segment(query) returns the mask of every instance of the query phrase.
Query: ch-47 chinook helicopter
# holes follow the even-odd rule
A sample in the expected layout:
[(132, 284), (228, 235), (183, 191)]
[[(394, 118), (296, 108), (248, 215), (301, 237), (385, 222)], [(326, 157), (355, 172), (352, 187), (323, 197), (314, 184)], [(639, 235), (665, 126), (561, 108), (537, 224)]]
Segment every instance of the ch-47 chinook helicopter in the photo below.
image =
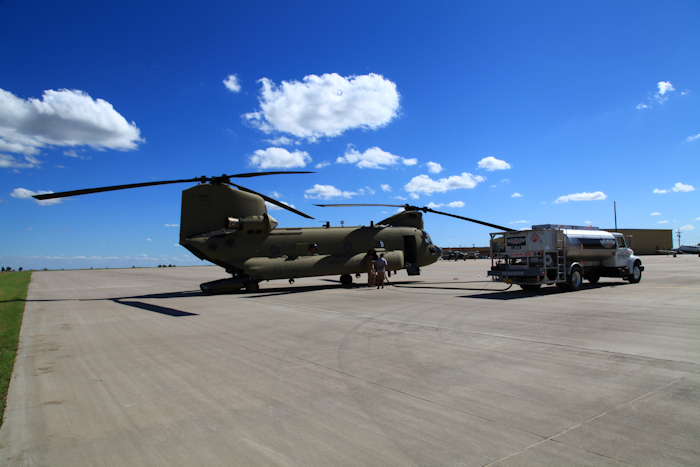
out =
[(197, 257), (224, 268), (233, 277), (200, 284), (201, 291), (209, 294), (228, 293), (242, 289), (251, 292), (258, 291), (260, 281), (287, 278), (291, 284), (297, 278), (340, 274), (340, 282), (346, 286), (352, 283), (352, 274), (358, 276), (367, 270), (365, 262), (369, 253), (383, 254), (388, 263), (387, 271), (406, 269), (409, 275), (419, 275), (421, 267), (434, 263), (441, 255), (441, 250), (432, 242), (423, 225), (422, 212), (431, 212), (474, 222), (501, 230), (510, 229), (472, 219), (408, 205), (317, 205), (322, 206), (384, 206), (404, 208), (404, 210), (370, 226), (350, 227), (330, 227), (328, 223), (323, 227), (297, 228), (277, 228), (278, 222), (267, 213), (265, 201), (309, 219), (314, 218), (276, 200), (231, 182), (231, 178), (245, 178), (266, 175), (312, 173), (308, 172), (262, 172), (178, 180), (150, 182), (35, 195), (36, 199), (42, 200), (133, 188), (178, 183), (199, 183), (182, 192), (180, 244)]

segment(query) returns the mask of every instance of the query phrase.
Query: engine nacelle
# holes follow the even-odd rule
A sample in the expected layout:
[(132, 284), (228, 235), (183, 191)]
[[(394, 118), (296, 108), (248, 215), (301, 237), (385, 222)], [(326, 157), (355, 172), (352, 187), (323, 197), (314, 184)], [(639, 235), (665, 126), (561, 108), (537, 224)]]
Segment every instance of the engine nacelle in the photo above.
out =
[(228, 231), (237, 231), (257, 235), (268, 235), (273, 229), (277, 227), (278, 223), (273, 217), (266, 213), (260, 216), (252, 216), (240, 218), (230, 217), (227, 218), (224, 228)]

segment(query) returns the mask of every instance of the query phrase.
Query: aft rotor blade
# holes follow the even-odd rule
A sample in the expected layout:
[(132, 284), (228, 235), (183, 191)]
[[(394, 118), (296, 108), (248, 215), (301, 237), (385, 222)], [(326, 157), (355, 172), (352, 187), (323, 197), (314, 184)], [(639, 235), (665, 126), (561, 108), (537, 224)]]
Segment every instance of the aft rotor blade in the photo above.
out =
[(305, 174), (314, 172), (300, 171), (276, 171), (272, 172), (262, 172), (226, 175), (211, 177), (202, 176), (190, 179), (151, 182), (103, 187), (62, 192), (41, 194), (32, 196), (36, 199), (43, 200), (103, 192), (143, 187), (180, 183), (190, 183), (197, 182), (202, 183), (210, 181), (214, 183), (226, 183), (232, 178), (247, 178), (267, 175), (288, 174)]
[(426, 211), (434, 213), (448, 216), (468, 221), (482, 225), (501, 230), (506, 231), (512, 231), (513, 229), (493, 224), (473, 219), (443, 212), (436, 211), (426, 207)]
[(275, 171), (271, 172), (263, 172), (249, 173), (230, 175), (225, 175), (221, 177), (234, 178), (244, 178), (260, 176), (268, 175), (287, 174), (304, 174), (315, 173), (310, 171)]
[(51, 193), (36, 195), (32, 196), (36, 199), (43, 200), (73, 196), (119, 190), (142, 187), (179, 183), (206, 181), (206, 177), (200, 177), (192, 179), (151, 182), (133, 184), (121, 185), (105, 187), (86, 189), (55, 193)]
[[(283, 203), (279, 201), (257, 192), (236, 184), (232, 183), (229, 184), (236, 187), (240, 190), (243, 191), (260, 196), (266, 201), (279, 207), (287, 210), (306, 218), (310, 219), (314, 219), (314, 218)], [(282, 172), (285, 173), (290, 173), (288, 172)]]

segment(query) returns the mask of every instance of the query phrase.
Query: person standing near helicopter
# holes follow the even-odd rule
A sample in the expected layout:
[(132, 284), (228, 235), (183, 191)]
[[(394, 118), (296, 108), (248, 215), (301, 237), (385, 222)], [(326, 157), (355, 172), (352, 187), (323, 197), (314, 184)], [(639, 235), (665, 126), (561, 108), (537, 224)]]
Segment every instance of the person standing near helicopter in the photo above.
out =
[(385, 269), (388, 264), (387, 260), (384, 258), (384, 254), (381, 254), (379, 258), (375, 262), (376, 269), (377, 275), (377, 289), (384, 288), (384, 283)]
[(372, 287), (376, 284), (376, 280), (375, 261), (377, 260), (377, 256), (375, 250), (371, 249), (368, 253), (365, 261), (366, 263), (368, 278), (368, 286)]

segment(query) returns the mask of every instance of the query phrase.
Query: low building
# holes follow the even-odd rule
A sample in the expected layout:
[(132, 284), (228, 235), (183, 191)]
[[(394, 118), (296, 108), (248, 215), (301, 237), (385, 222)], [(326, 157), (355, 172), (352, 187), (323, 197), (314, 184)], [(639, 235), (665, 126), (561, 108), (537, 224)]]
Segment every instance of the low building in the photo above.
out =
[[(623, 234), (627, 240), (629, 245), (634, 251), (636, 255), (655, 255), (659, 249), (668, 249), (673, 248), (673, 231), (669, 229), (616, 229), (601, 229), (611, 232), (618, 232)], [(631, 242), (628, 240), (630, 235), (633, 237)]]
[[(631, 247), (636, 255), (652, 255), (659, 254), (656, 250), (673, 248), (673, 231), (669, 229), (610, 229), (600, 228), (609, 232), (618, 232), (623, 234), (628, 242), (628, 246)], [(477, 252), (481, 258), (488, 257), (490, 253), (490, 249), (487, 245), (483, 247), (442, 247), (443, 255), (444, 258), (452, 252), (460, 252), (472, 259)], [(629, 237), (632, 236), (631, 243)]]

